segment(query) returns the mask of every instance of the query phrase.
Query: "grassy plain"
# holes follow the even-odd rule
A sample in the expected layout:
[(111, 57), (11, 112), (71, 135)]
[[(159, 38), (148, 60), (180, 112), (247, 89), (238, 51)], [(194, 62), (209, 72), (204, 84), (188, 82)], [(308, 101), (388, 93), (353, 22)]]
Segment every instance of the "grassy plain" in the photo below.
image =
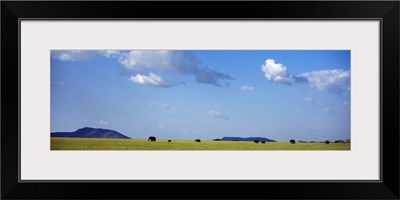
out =
[(103, 139), (81, 138), (57, 138), (51, 137), (51, 150), (350, 150), (350, 143), (332, 143), (328, 145), (324, 143), (301, 143), (291, 144), (288, 142), (268, 142), (264, 144), (251, 142), (239, 141), (221, 141), (203, 140), (199, 143), (192, 140), (172, 140), (172, 142), (168, 142), (167, 140), (158, 140), (155, 142), (150, 142), (145, 139)]

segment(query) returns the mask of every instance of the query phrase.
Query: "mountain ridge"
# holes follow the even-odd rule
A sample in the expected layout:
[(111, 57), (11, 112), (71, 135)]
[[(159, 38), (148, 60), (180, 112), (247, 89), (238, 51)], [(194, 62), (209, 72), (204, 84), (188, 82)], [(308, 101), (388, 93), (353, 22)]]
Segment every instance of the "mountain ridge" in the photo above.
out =
[(130, 138), (116, 131), (107, 129), (99, 128), (84, 127), (72, 132), (51, 132), (51, 137), (61, 137), (80, 138), (115, 138), (126, 139), (130, 139)]
[(270, 142), (275, 142), (277, 141), (268, 138), (262, 137), (249, 137), (245, 138), (241, 137), (224, 137), (220, 139), (223, 141), (252, 141), (256, 140)]

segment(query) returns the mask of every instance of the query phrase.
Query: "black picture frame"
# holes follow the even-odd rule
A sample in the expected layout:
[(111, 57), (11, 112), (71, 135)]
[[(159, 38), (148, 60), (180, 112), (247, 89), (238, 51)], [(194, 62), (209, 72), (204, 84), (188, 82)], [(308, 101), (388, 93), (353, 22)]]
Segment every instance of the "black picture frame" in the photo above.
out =
[[(1, 199), (8, 199), (256, 199), (399, 199), (399, 60), (399, 13), (400, 3), (396, 1), (274, 1), (176, 1), (172, 2), (162, 1), (58, 1), (1, 1), (1, 8), (1, 112)], [(20, 129), (19, 125), (20, 105), (19, 54), (20, 49), (19, 38), (19, 22), (21, 18), (28, 19), (133, 19), (160, 19), (164, 18), (175, 19), (293, 19), (337, 19), (341, 20), (354, 19), (381, 19), (381, 136), (381, 168), (382, 180), (377, 182), (364, 181), (350, 182), (330, 182), (276, 181), (272, 182), (256, 181), (167, 181), (119, 182), (74, 181), (52, 182), (19, 182), (19, 142), (18, 133)], [(156, 192), (161, 188), (167, 188), (167, 192)], [(154, 8), (161, 8), (154, 12)]]

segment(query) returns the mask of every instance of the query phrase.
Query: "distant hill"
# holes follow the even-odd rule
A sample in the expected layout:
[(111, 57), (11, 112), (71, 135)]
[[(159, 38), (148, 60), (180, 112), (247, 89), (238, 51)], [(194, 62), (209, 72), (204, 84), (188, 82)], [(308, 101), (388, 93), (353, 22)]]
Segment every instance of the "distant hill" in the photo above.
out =
[(115, 138), (130, 139), (130, 138), (118, 132), (112, 130), (97, 128), (84, 127), (73, 132), (53, 132), (51, 133), (51, 137), (64, 137), (83, 138)]
[(256, 140), (270, 142), (277, 142), (274, 140), (262, 137), (250, 137), (246, 138), (238, 137), (224, 137), (220, 139), (223, 141), (252, 141)]

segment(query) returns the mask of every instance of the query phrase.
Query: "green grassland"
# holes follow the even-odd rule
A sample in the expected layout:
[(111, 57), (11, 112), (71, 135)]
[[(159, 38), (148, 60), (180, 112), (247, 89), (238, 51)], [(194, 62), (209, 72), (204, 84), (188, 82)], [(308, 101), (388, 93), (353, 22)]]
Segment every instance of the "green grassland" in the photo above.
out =
[(332, 143), (328, 145), (324, 143), (301, 143), (291, 144), (288, 142), (268, 142), (264, 144), (251, 142), (239, 141), (222, 141), (202, 140), (200, 143), (193, 140), (172, 140), (172, 142), (168, 142), (167, 140), (158, 140), (155, 142), (151, 142), (144, 139), (103, 139), (81, 138), (57, 138), (51, 137), (51, 150), (350, 150), (350, 143)]

